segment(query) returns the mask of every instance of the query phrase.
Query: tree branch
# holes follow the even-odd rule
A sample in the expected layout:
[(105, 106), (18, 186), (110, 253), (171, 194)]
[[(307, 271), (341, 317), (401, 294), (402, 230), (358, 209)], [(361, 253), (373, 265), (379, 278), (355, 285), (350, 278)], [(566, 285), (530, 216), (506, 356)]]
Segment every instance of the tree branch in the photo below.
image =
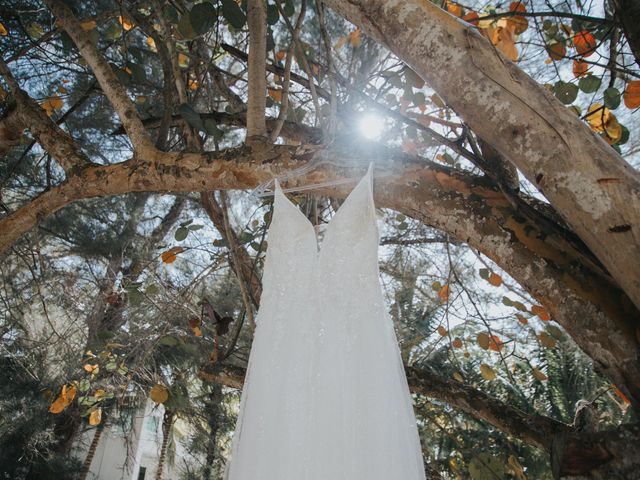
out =
[(91, 68), (100, 86), (114, 108), (126, 130), (136, 152), (140, 153), (151, 152), (155, 149), (143, 126), (134, 104), (130, 99), (124, 87), (120, 82), (106, 60), (91, 41), (88, 34), (84, 31), (68, 6), (60, 0), (45, 0), (45, 2), (78, 48), (81, 54)]
[(247, 21), (249, 32), (248, 82), (247, 123), (247, 139), (266, 136), (265, 114), (266, 106), (266, 33), (266, 0), (248, 0)]

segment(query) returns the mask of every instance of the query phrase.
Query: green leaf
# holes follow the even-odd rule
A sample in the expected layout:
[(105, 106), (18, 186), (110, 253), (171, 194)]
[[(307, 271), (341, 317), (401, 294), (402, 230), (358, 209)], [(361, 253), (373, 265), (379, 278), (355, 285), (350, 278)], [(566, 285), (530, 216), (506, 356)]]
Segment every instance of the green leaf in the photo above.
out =
[(234, 0), (222, 0), (222, 15), (228, 22), (232, 26), (236, 29), (242, 29), (246, 22), (246, 15)]
[(92, 396), (85, 396), (87, 397), (82, 397), (78, 399), (78, 404), (82, 406), (91, 406), (97, 403), (97, 401), (96, 397)]
[[(486, 268), (482, 268), (479, 270), (479, 274), (482, 279), (487, 280), (488, 280), (489, 277), (491, 272), (490, 271), (490, 270)], [(503, 302), (504, 304), (504, 300), (503, 298)], [(508, 297), (503, 297), (506, 298)]]
[(204, 125), (200, 116), (189, 104), (183, 103), (178, 108), (178, 112), (189, 125), (202, 131), (206, 131)]
[(191, 22), (190, 14), (187, 11), (180, 19), (178, 23), (177, 29), (179, 34), (185, 39), (189, 40), (194, 39), (199, 35), (193, 26)]
[(44, 30), (42, 26), (35, 22), (33, 22), (27, 26), (25, 30), (32, 39), (38, 39), (44, 34)]
[(127, 67), (132, 71), (131, 76), (135, 83), (142, 83), (146, 81), (146, 73), (144, 69), (141, 65), (135, 63), (128, 62)]
[(267, 7), (267, 23), (270, 25), (274, 25), (278, 22), (279, 18), (279, 12), (277, 6), (274, 4), (268, 4)]
[(578, 87), (573, 84), (560, 81), (554, 85), (553, 90), (555, 95), (563, 104), (568, 105), (572, 103), (576, 98), (579, 91)]
[[(121, 37), (122, 33), (122, 28), (116, 21), (112, 21), (104, 32), (104, 35), (107, 40), (112, 41), (116, 40)], [(67, 35), (65, 31), (60, 38), (64, 38), (65, 35)], [(64, 45), (64, 39), (63, 42)]]
[(177, 338), (172, 336), (163, 336), (159, 341), (160, 344), (166, 346), (175, 346), (179, 343)]
[(89, 380), (85, 379), (83, 379), (79, 381), (78, 386), (78, 390), (81, 392), (85, 392), (89, 390), (90, 388), (90, 384)]
[(293, 0), (285, 0), (285, 4), (283, 10), (285, 14), (289, 17), (293, 15), (295, 11)]
[(107, 363), (105, 367), (107, 371), (111, 372), (116, 370), (117, 369), (117, 365), (116, 362), (112, 361), (111, 361)]
[(614, 87), (610, 87), (605, 90), (603, 94), (604, 100), (604, 105), (611, 110), (616, 109), (620, 105), (621, 99), (621, 95), (618, 89)]
[(617, 143), (616, 145), (622, 145), (626, 143), (629, 139), (630, 134), (629, 130), (625, 126), (621, 124), (622, 132), (621, 138)]
[(505, 462), (487, 453), (480, 453), (469, 461), (469, 474), (471, 479), (476, 480), (500, 480), (505, 478)]
[(139, 305), (142, 301), (144, 298), (143, 293), (137, 290), (133, 290), (133, 291), (128, 292), (128, 300), (130, 304), (130, 305), (135, 306)]
[(196, 231), (201, 229), (204, 228), (204, 225), (196, 224), (192, 224), (194, 225), (191, 225), (187, 228), (191, 231)]
[(217, 12), (214, 6), (208, 2), (205, 2), (194, 5), (189, 14), (190, 24), (197, 35), (201, 35), (207, 32), (215, 25), (217, 18)]
[(271, 28), (272, 27), (268, 27), (267, 32), (267, 43), (266, 47), (267, 51), (273, 50), (275, 47), (275, 41), (273, 36), (273, 32)]
[(214, 119), (210, 118), (204, 119), (204, 131), (209, 135), (213, 136), (215, 140), (221, 140), (224, 135), (224, 131), (218, 128), (217, 124)]
[(184, 227), (179, 227), (176, 231), (174, 237), (176, 241), (182, 241), (187, 238), (189, 231), (189, 229)]
[(580, 78), (578, 86), (580, 90), (586, 93), (592, 93), (598, 90), (601, 84), (601, 78), (594, 75), (587, 75), (587, 76)]
[(171, 5), (167, 4), (163, 9), (164, 16), (171, 22), (175, 24), (179, 21), (178, 13), (176, 9)]

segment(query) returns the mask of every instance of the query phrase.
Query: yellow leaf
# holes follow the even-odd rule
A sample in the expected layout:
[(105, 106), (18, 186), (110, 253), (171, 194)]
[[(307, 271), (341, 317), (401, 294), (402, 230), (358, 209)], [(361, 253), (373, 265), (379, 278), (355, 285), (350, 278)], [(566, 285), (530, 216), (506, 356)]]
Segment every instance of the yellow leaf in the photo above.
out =
[(8, 34), (8, 32), (5, 26), (1, 23), (0, 24), (0, 36), (7, 36)]
[(480, 367), (480, 371), (481, 375), (485, 380), (490, 381), (495, 379), (496, 378), (496, 374), (494, 370), (489, 366), (486, 364), (481, 364)]
[(548, 377), (539, 369), (537, 367), (533, 367), (532, 370), (533, 374), (538, 380), (543, 381), (547, 380)]
[(106, 394), (106, 391), (103, 389), (97, 389), (94, 394), (94, 395), (98, 400), (103, 398)]
[(605, 134), (604, 138), (610, 145), (617, 143), (622, 137), (622, 127), (617, 120), (614, 114), (612, 113), (609, 120), (605, 125)]
[(513, 26), (508, 23), (507, 19), (501, 19), (498, 23), (497, 27), (493, 33), (491, 40), (492, 42), (506, 57), (515, 62), (518, 60), (519, 53), (515, 45), (515, 34)]
[(92, 411), (89, 417), (89, 424), (95, 426), (100, 424), (101, 420), (101, 409), (99, 406), (98, 408)]
[(97, 24), (95, 20), (86, 20), (88, 21), (81, 22), (80, 25), (83, 31), (90, 31), (96, 28)]
[(447, 335), (447, 329), (441, 325), (437, 328), (437, 332), (443, 337)]
[(362, 42), (361, 36), (361, 32), (360, 28), (356, 28), (356, 29), (348, 34), (348, 40), (350, 45), (354, 48), (356, 48), (360, 46)]
[(127, 31), (132, 29), (134, 25), (133, 23), (132, 23), (127, 19), (122, 16), (119, 16), (118, 19), (119, 23), (122, 25), (123, 29)]
[(192, 79), (188, 79), (188, 88), (193, 91), (197, 90), (199, 86), (199, 84), (197, 80)]
[(181, 247), (172, 247), (170, 250), (166, 251), (161, 254), (161, 258), (163, 263), (168, 264), (173, 263), (177, 258), (178, 254), (183, 252), (185, 250)]
[(625, 106), (630, 109), (632, 109), (640, 107), (640, 80), (632, 80), (627, 83), (623, 96)]
[(169, 393), (166, 387), (160, 384), (156, 384), (151, 388), (150, 393), (150, 398), (156, 403), (161, 404), (167, 401), (169, 397)]

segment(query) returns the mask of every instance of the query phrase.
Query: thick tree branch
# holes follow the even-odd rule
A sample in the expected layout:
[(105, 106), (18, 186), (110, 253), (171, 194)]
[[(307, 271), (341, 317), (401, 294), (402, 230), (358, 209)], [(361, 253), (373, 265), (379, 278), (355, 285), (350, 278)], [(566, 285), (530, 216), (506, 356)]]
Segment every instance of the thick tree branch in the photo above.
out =
[[(551, 452), (551, 442), (554, 436), (562, 434), (569, 434), (572, 430), (571, 426), (537, 413), (526, 413), (519, 409), (470, 386), (453, 380), (448, 380), (430, 372), (405, 366), (409, 386), (411, 391), (432, 399), (440, 401), (462, 410), (479, 420), (487, 422), (503, 432), (514, 437), (527, 444), (532, 445), (547, 451)], [(202, 375), (206, 380), (216, 382), (234, 388), (242, 389), (246, 371), (242, 368), (224, 365), (219, 373)]]
[[(314, 156), (328, 160), (329, 166), (296, 179), (303, 184), (354, 176), (353, 169), (364, 169), (370, 161), (375, 161), (379, 168), (396, 175), (376, 181), (375, 198), (377, 206), (398, 211), (439, 229), (481, 251), (506, 271), (548, 310), (595, 363), (597, 369), (611, 380), (636, 406), (640, 397), (640, 367), (637, 361), (638, 341), (635, 335), (638, 312), (623, 293), (596, 269), (592, 270), (582, 261), (583, 253), (575, 249), (572, 243), (540, 223), (539, 219), (514, 209), (504, 195), (486, 179), (429, 162), (416, 160), (401, 153), (374, 145), (359, 145), (348, 142), (333, 142), (331, 149), (314, 151), (308, 147), (274, 145), (268, 148), (243, 147), (217, 152), (176, 154), (168, 153), (107, 166), (92, 166), (63, 184), (43, 194), (19, 210), (0, 221), (0, 251), (4, 250), (42, 219), (68, 204), (81, 199), (140, 191), (185, 192), (252, 188), (285, 170), (302, 166)], [(319, 188), (309, 193), (344, 198), (352, 187), (344, 186), (339, 188)]]
[(465, 119), (466, 123), (505, 158), (513, 161), (520, 171), (545, 194), (555, 208), (602, 262), (635, 304), (640, 308), (640, 275), (636, 267), (640, 262), (640, 176), (609, 146), (545, 89), (506, 59), (470, 25), (460, 21), (432, 3), (419, 0), (326, 0), (327, 4), (386, 46), (420, 75)]
[(16, 112), (20, 121), (24, 127), (28, 128), (40, 144), (63, 168), (68, 175), (74, 169), (83, 168), (91, 163), (72, 138), (47, 116), (45, 112), (25, 91), (21, 89), (5, 62), (0, 59), (0, 73), (4, 76), (8, 83), (16, 103)]
[(141, 153), (155, 149), (139, 117), (134, 104), (130, 99), (124, 87), (119, 81), (109, 64), (91, 41), (87, 32), (84, 31), (68, 6), (60, 0), (45, 0), (45, 2), (78, 48), (81, 54), (91, 68), (99, 84), (115, 110), (124, 126), (136, 152)]

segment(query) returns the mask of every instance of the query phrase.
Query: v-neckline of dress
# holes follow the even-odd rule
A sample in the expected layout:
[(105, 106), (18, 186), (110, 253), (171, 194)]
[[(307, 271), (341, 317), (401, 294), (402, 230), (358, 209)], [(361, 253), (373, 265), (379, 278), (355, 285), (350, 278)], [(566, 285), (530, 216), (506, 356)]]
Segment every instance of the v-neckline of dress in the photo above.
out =
[[(343, 210), (348, 207), (355, 193), (360, 191), (363, 184), (369, 182), (369, 188), (372, 189), (372, 175), (373, 163), (371, 163), (366, 173), (357, 184), (345, 199), (344, 203), (340, 206), (336, 212), (326, 225), (324, 239), (320, 243), (318, 236), (312, 223), (288, 197), (283, 192), (277, 179), (275, 182), (275, 196), (281, 198), (297, 212), (297, 215), (303, 219), (307, 229), (313, 237), (315, 241), (316, 249), (315, 255), (319, 258), (324, 250), (324, 246), (331, 231), (331, 227), (339, 216), (343, 215)], [(372, 195), (369, 195), (369, 201), (373, 202)]]

